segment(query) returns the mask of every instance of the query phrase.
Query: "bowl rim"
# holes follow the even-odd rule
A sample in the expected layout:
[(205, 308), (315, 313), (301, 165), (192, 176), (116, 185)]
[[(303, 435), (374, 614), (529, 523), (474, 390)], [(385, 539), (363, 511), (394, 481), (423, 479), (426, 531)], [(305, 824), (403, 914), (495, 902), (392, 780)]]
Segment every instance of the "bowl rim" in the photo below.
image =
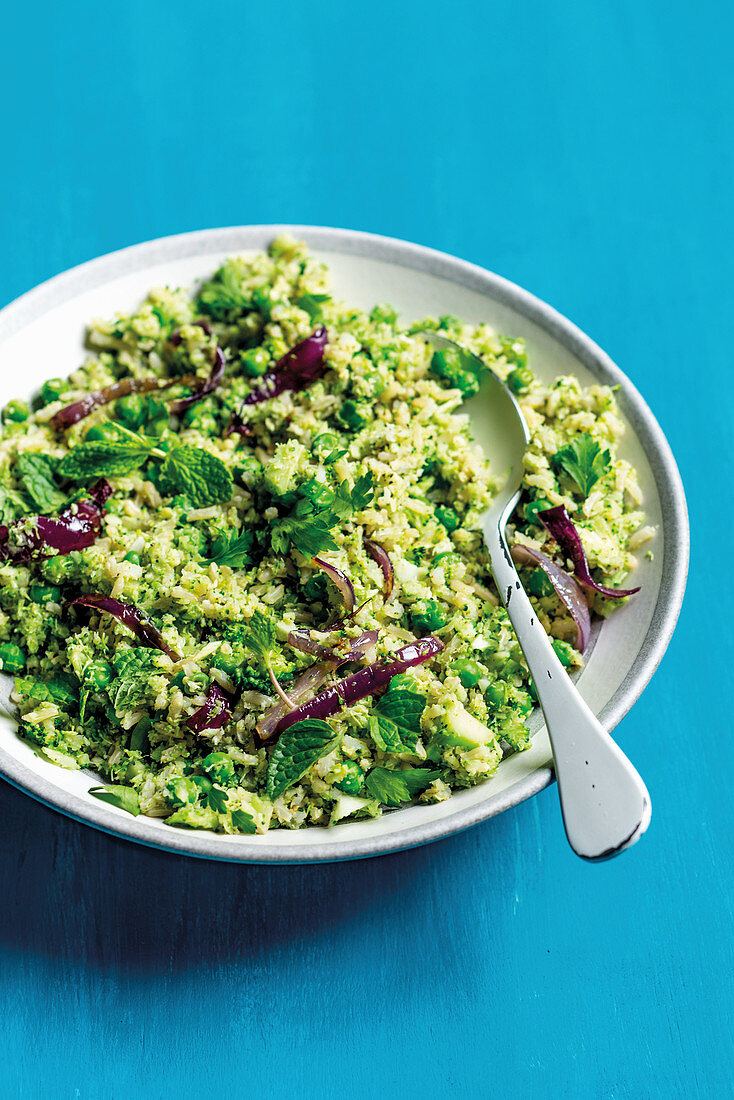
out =
[[(101, 282), (134, 273), (153, 264), (198, 255), (203, 245), (222, 252), (263, 248), (268, 239), (285, 232), (305, 240), (311, 248), (374, 259), (443, 278), (488, 297), (516, 311), (550, 335), (602, 381), (622, 388), (625, 416), (646, 451), (663, 511), (663, 557), (660, 591), (637, 661), (598, 716), (610, 731), (622, 720), (649, 682), (665, 653), (677, 621), (685, 590), (689, 557), (689, 524), (684, 489), (672, 451), (652, 411), (632, 382), (596, 343), (556, 309), (513, 282), (474, 263), (413, 242), (354, 229), (292, 224), (262, 224), (211, 228), (157, 238), (116, 250), (72, 267), (29, 290), (0, 310), (0, 344), (52, 308), (57, 308)], [(160, 831), (143, 817), (129, 817), (102, 804), (89, 806), (16, 760), (0, 746), (0, 776), (47, 806), (107, 833), (169, 852), (231, 862), (279, 864), (332, 862), (375, 856), (426, 844), (472, 827), (528, 799), (554, 781), (552, 767), (541, 767), (480, 804), (460, 809), (439, 820), (401, 828), (397, 833), (344, 841), (337, 846), (315, 840), (313, 844), (266, 846), (245, 838), (224, 838), (215, 834), (173, 830), (162, 844)], [(242, 244), (232, 242), (239, 234)]]

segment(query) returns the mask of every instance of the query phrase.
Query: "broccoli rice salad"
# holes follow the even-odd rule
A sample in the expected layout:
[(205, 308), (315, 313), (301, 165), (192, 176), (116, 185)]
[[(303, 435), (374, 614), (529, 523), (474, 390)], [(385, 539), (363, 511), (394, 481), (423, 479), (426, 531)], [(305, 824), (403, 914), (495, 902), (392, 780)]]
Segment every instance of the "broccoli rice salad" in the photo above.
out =
[(525, 587), (564, 667), (580, 667), (593, 615), (606, 616), (636, 589), (620, 588), (653, 529), (645, 525), (635, 470), (616, 454), (623, 427), (611, 388), (562, 376), (548, 386), (535, 377), (521, 341), (449, 315), (407, 324), (386, 304), (365, 313), (333, 298), (326, 269), (299, 242), (280, 236), (263, 255), (232, 258), (194, 290), (155, 288), (135, 312), (93, 322), (87, 333), (88, 358), (68, 379), (51, 378), (30, 403), (14, 399), (3, 409), (0, 445), (0, 667), (13, 676), (20, 736), (56, 766), (90, 770), (90, 794), (131, 813), (165, 819), (166, 825), (247, 834), (372, 817), (412, 802), (433, 803), (492, 777), (508, 755), (527, 749), (535, 689), (493, 580), (479, 524), (501, 476), (474, 441), (460, 405), (481, 386), (481, 366), (459, 349), (435, 350), (424, 331), (437, 331), (479, 356), (515, 392), (531, 431), (520, 501), (508, 535)]

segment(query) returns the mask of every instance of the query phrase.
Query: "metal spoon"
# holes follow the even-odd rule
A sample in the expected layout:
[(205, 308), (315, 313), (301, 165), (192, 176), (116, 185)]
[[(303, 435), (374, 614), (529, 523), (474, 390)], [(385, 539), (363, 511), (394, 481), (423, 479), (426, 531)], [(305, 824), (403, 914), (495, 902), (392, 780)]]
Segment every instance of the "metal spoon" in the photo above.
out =
[(651, 815), (651, 800), (641, 777), (586, 704), (563, 668), (520, 582), (504, 536), (506, 525), (519, 500), (523, 471), (523, 458), (530, 436), (527, 423), (512, 393), (484, 362), (453, 341), (430, 331), (419, 334), (437, 347), (454, 349), (480, 364), (481, 392), (461, 407), (469, 414), (474, 437), (491, 457), (494, 469), (509, 470), (505, 482), (482, 519), (482, 528), (499, 594), (507, 611), (532, 676), (550, 738), (565, 829), (571, 848), (582, 858), (594, 861), (611, 858), (633, 845), (647, 829)]

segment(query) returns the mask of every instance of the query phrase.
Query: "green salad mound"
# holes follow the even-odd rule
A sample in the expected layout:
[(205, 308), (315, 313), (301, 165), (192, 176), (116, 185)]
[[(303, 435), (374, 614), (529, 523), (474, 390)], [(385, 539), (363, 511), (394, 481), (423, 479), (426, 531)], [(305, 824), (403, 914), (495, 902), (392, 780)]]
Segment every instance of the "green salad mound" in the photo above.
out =
[(13, 676), (21, 736), (57, 766), (90, 769), (90, 794), (128, 812), (162, 818), (167, 825), (253, 834), (379, 815), (387, 807), (436, 802), (494, 775), (504, 758), (529, 746), (527, 721), (536, 701), (533, 684), (495, 587), (478, 524), (495, 488), (487, 459), (473, 440), (460, 404), (478, 390), (481, 372), (459, 353), (435, 350), (420, 331), (435, 329), (475, 352), (517, 395), (531, 428), (522, 499), (510, 528), (527, 590), (564, 666), (579, 666), (587, 629), (556, 591), (546, 561), (584, 578), (547, 516), (561, 513), (586, 554), (583, 607), (603, 616), (620, 603), (616, 588), (636, 563), (632, 552), (654, 533), (644, 526), (635, 471), (616, 454), (623, 428), (611, 389), (565, 376), (546, 386), (534, 376), (521, 341), (447, 315), (408, 326), (385, 304), (364, 312), (332, 298), (325, 269), (298, 242), (282, 237), (263, 255), (233, 258), (195, 290), (154, 289), (135, 312), (92, 323), (87, 335), (88, 359), (71, 377), (49, 379), (30, 403), (15, 399), (4, 407), (0, 460), (0, 665)]

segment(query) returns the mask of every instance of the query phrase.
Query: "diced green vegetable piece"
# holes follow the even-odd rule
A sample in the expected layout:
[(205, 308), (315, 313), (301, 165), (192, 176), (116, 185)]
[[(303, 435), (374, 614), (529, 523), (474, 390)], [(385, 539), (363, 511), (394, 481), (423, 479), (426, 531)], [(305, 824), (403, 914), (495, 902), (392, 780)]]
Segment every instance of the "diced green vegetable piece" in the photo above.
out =
[(25, 668), (26, 662), (26, 653), (17, 645), (10, 642), (4, 642), (0, 644), (0, 667), (5, 673), (16, 674), (20, 672)]
[(461, 519), (454, 509), (447, 506), (440, 505), (435, 508), (436, 517), (445, 529), (450, 533), (458, 529), (461, 524)]
[(11, 400), (4, 408), (2, 414), (2, 418), (4, 422), (11, 422), (19, 423), (24, 422), (29, 417), (30, 411), (28, 404), (24, 401), (20, 400)]

